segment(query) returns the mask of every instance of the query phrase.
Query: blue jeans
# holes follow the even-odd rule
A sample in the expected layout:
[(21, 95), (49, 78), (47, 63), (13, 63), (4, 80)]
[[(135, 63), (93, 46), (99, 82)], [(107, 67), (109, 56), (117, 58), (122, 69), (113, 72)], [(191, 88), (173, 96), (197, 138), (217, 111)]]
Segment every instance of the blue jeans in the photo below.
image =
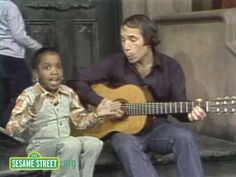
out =
[(111, 138), (112, 145), (123, 165), (126, 173), (128, 177), (142, 177), (146, 176), (151, 177), (159, 177), (154, 167), (146, 153), (147, 151), (151, 151), (156, 152), (162, 154), (174, 153), (177, 165), (177, 172), (179, 177), (202, 177), (204, 176), (201, 162), (199, 154), (198, 149), (193, 136), (191, 132), (182, 126), (176, 124), (170, 123), (167, 119), (163, 118), (158, 118), (153, 126), (149, 132), (138, 135), (130, 135), (123, 133), (118, 133), (114, 134)]
[(31, 73), (27, 66), (25, 59), (16, 58), (2, 55), (0, 55), (0, 126), (5, 127), (5, 126), (8, 121), (10, 117), (11, 112), (14, 106), (16, 97), (27, 87), (31, 85), (32, 85), (31, 77)]

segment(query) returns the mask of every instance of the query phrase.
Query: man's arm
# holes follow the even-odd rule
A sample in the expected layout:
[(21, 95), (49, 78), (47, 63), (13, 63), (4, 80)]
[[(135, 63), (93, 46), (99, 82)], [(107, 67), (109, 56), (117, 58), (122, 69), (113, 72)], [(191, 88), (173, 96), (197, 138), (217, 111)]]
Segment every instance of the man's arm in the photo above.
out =
[[(185, 85), (185, 76), (183, 71), (181, 67), (178, 62), (176, 62), (170, 66), (172, 67), (171, 70), (172, 72), (170, 76), (171, 93), (171, 97), (170, 100), (173, 101), (178, 101), (176, 102), (184, 101), (188, 101), (187, 99)], [(177, 119), (181, 121), (187, 122), (189, 121), (188, 116), (188, 114), (184, 113), (180, 114), (174, 114), (173, 116), (177, 118)]]
[(101, 102), (103, 98), (94, 92), (91, 87), (92, 84), (101, 83), (109, 83), (112, 67), (113, 69), (112, 62), (112, 58), (107, 58), (98, 64), (94, 65), (93, 65), (86, 70), (80, 73), (80, 75), (74, 80), (69, 82), (68, 85), (74, 89), (79, 96), (79, 97), (83, 102), (91, 104), (96, 106)]
[[(172, 73), (171, 82), (171, 91), (172, 95), (171, 96), (171, 100), (178, 101), (187, 101), (186, 91), (185, 86), (185, 78), (184, 73), (180, 65), (177, 63), (178, 64), (173, 66), (176, 67), (171, 70), (176, 72), (174, 73)], [(201, 108), (197, 106), (193, 108), (193, 109), (190, 113), (186, 114), (176, 114), (174, 115), (178, 120), (183, 121), (192, 121), (203, 120), (206, 116), (206, 112)]]

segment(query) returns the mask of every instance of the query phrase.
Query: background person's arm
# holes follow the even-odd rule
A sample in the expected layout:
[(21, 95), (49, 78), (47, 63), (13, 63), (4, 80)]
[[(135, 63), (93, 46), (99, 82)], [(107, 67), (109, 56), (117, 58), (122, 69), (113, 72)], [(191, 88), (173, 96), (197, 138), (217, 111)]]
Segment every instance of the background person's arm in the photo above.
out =
[(33, 50), (37, 50), (43, 46), (40, 43), (28, 36), (26, 31), (25, 28), (24, 20), (23, 19), (21, 13), (16, 5), (12, 4), (11, 8), (8, 8), (7, 11), (8, 11), (7, 16), (7, 20), (11, 34), (16, 41), (21, 45), (26, 48), (32, 49)]

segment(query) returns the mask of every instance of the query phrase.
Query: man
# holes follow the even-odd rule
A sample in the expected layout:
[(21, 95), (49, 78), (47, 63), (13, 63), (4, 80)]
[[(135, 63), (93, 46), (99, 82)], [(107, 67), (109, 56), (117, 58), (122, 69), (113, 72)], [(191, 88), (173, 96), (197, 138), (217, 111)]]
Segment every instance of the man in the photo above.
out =
[[(100, 63), (91, 67), (79, 76), (77, 81), (72, 84), (82, 100), (91, 104), (98, 105), (103, 98), (96, 94), (90, 87), (91, 84), (102, 82), (108, 83), (110, 86), (117, 87), (127, 84), (133, 84), (145, 87), (149, 89), (155, 102), (165, 102), (186, 101), (185, 84), (184, 74), (180, 66), (177, 61), (157, 51), (155, 48), (159, 43), (158, 33), (155, 24), (147, 17), (143, 15), (136, 15), (126, 18), (121, 25), (121, 32), (120, 32), (123, 54), (115, 54), (108, 57)], [(167, 116), (157, 116), (152, 127), (147, 131), (134, 135), (126, 134), (122, 132), (116, 133), (111, 136), (111, 142), (113, 147), (124, 167), (127, 176), (132, 177), (159, 177), (146, 153), (147, 151), (151, 151), (164, 154), (170, 153), (174, 153), (176, 157), (177, 169), (179, 177), (202, 177), (204, 176), (197, 146), (195, 143), (194, 138), (190, 131), (179, 125), (171, 123), (167, 120)], [(195, 121), (204, 119), (207, 115), (200, 107), (196, 106), (189, 114), (178, 114), (172, 115), (180, 120), (185, 121)], [(124, 113), (121, 109), (117, 109), (116, 118), (121, 117)]]
[(8, 0), (0, 0), (0, 126), (6, 127), (5, 126), (10, 116), (11, 111), (14, 105), (15, 99), (22, 91), (25, 88), (31, 85), (31, 75), (29, 70), (27, 67), (25, 59), (25, 48), (36, 50), (42, 47), (39, 43), (26, 34), (25, 28), (24, 21), (20, 12), (18, 8), (12, 1)]

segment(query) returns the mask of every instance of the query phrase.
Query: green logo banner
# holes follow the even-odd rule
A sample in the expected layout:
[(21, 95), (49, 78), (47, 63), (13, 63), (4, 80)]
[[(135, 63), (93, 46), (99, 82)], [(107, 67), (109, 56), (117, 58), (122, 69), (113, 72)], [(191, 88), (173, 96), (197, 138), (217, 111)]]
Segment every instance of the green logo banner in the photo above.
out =
[(37, 151), (33, 151), (28, 154), (28, 157), (13, 157), (9, 158), (9, 169), (12, 170), (59, 170), (60, 168), (60, 161), (59, 157), (41, 157), (40, 153), (36, 152)]

